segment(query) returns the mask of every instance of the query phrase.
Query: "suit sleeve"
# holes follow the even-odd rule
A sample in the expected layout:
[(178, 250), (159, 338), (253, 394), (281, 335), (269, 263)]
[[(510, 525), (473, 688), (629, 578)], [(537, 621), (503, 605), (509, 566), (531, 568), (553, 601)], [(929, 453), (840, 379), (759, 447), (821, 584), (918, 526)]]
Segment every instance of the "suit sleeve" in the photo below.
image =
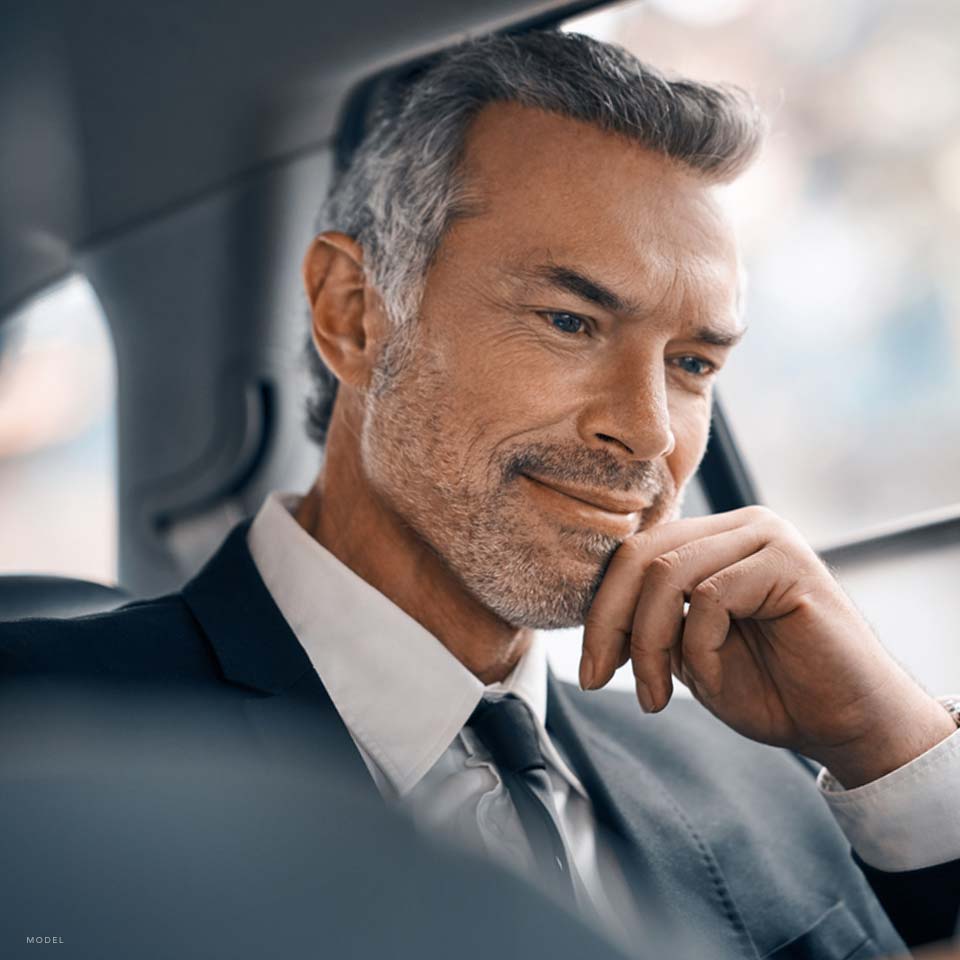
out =
[(957, 931), (958, 912), (960, 908), (960, 859), (938, 865), (911, 871), (893, 872), (882, 871), (868, 865), (854, 851), (853, 858), (865, 875), (880, 903), (906, 944), (911, 948), (953, 937)]
[(960, 911), (960, 730), (910, 763), (873, 782), (847, 791), (824, 769), (819, 772), (817, 782), (820, 792), (851, 844), (854, 857), (891, 920), (910, 947), (953, 936)]

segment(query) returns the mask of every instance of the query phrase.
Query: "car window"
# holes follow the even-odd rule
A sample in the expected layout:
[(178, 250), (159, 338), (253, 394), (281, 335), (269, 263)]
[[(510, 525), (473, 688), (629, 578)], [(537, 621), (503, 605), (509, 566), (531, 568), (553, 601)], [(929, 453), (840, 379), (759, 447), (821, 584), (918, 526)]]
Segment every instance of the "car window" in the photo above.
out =
[(821, 549), (893, 520), (960, 505), (960, 388), (960, 291), (956, 267), (960, 255), (960, 64), (954, 40), (960, 33), (960, 5), (930, 0), (876, 4), (862, 0), (724, 0), (653, 0), (619, 5), (567, 22), (566, 28), (620, 43), (649, 63), (703, 80), (736, 82), (754, 94), (771, 117), (771, 137), (757, 165), (723, 194), (738, 226), (750, 279), (746, 306), (750, 331), (721, 375), (718, 393), (762, 500), (795, 523)]
[(110, 582), (116, 579), (115, 410), (115, 375), (113, 350), (109, 330), (91, 287), (76, 275), (50, 289), (0, 324), (0, 571), (65, 575)]

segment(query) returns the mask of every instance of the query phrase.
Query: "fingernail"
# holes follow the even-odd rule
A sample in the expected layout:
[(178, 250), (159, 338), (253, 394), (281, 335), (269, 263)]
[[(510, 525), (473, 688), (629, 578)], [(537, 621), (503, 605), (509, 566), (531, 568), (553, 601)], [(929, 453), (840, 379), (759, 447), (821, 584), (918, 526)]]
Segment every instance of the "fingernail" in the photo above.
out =
[(641, 680), (637, 679), (635, 683), (636, 689), (636, 694), (641, 706), (645, 713), (649, 713), (653, 711), (654, 707), (654, 703), (650, 692), (645, 683)]
[(590, 688), (593, 678), (594, 668), (592, 656), (586, 650), (582, 654), (579, 670), (579, 682), (582, 690), (586, 690)]

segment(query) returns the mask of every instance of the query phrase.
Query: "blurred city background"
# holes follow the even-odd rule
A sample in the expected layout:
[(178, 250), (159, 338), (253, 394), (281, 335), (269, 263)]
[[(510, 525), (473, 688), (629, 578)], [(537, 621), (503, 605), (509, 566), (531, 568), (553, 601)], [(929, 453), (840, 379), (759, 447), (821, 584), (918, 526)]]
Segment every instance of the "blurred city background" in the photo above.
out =
[[(648, 0), (621, 4), (569, 21), (566, 28), (618, 42), (660, 68), (703, 80), (734, 82), (756, 95), (772, 120), (770, 141), (755, 168), (722, 193), (739, 229), (750, 278), (747, 308), (750, 332), (722, 375), (719, 392), (763, 500), (798, 526), (821, 549), (888, 523), (960, 509), (960, 57), (960, 3), (948, 0)], [(112, 582), (116, 577), (114, 361), (110, 338), (93, 291), (79, 275), (43, 294), (0, 327), (0, 571), (56, 573)], [(934, 678), (945, 651), (956, 659), (953, 625), (944, 624), (944, 636), (931, 638), (920, 671)], [(562, 674), (574, 674), (578, 643), (573, 636), (555, 646), (555, 662)], [(946, 571), (917, 602), (926, 602), (952, 586), (959, 571)]]

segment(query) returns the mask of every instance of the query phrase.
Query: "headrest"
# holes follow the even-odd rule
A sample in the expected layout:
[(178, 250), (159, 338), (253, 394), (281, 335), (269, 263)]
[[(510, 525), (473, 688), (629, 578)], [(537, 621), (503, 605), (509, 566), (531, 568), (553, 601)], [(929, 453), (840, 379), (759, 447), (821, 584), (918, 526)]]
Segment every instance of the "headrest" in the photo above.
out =
[(0, 575), (0, 621), (36, 617), (71, 617), (110, 610), (133, 598), (120, 588), (84, 580), (64, 577), (43, 575)]

